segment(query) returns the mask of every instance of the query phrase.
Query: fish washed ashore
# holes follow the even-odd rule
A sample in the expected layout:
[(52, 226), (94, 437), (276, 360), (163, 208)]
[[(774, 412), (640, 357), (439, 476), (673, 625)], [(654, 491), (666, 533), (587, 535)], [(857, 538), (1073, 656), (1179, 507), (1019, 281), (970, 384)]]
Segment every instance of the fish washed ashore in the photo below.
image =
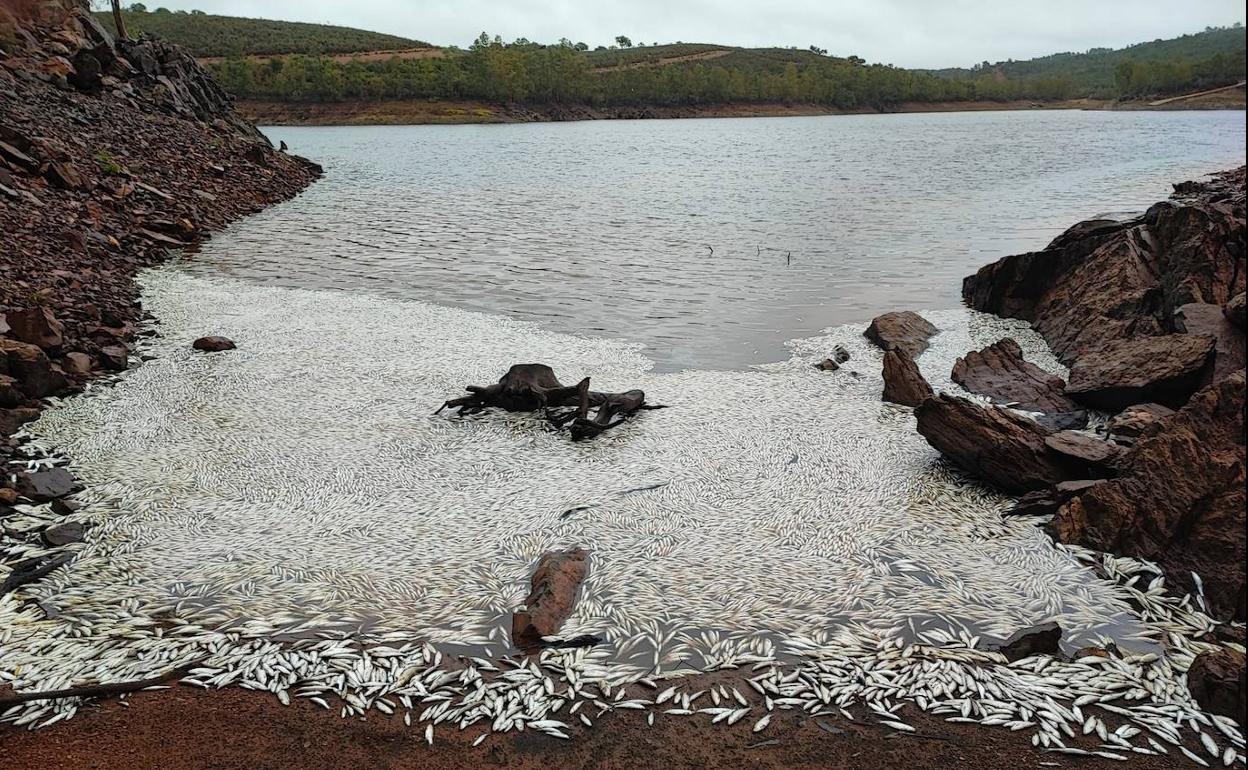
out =
[[(0, 602), (0, 733), (6, 767), (520, 766), (637, 766), (666, 756), (673, 766), (1107, 766), (1132, 756), (1141, 768), (1244, 764), (1242, 722), (1224, 666), (1193, 680), (1200, 660), (1238, 653), (1242, 705), (1242, 626), (1220, 622), (1227, 609), (1149, 562), (1052, 542), (1026, 518), (1001, 516), (1017, 503), (936, 457), (909, 407), (879, 403), (880, 387), (920, 407), (962, 398), (959, 414), (989, 413), (999, 380), (1020, 372), (1028, 395), (1060, 407), (1093, 393), (1099, 406), (1125, 397), (1113, 370), (1089, 377), (1082, 351), (1055, 343), (1054, 323), (1018, 308), (900, 314), (791, 342), (791, 359), (744, 372), (654, 372), (635, 344), (550, 333), (531, 324), (434, 305), (343, 292), (290, 289), (186, 272), (162, 257), (233, 217), (297, 193), (318, 169), (272, 149), (217, 98), (212, 84), (158, 43), (114, 46), (71, 27), (22, 27), (25, 55), (3, 59), (15, 108), (6, 111), (4, 220), (25, 247), (9, 273), (23, 277), (1, 338), (29, 440), (12, 448), (28, 470), (0, 509), (8, 567)], [(612, 392), (639, 385), (671, 409), (635, 417), (589, 443), (560, 440), (536, 414), (430, 414), (461, 383), (490, 381), (514, 362), (535, 360)], [(592, 643), (516, 651), (510, 621), (539, 557), (571, 546), (580, 597), (559, 609), (563, 635)], [(1036, 492), (1070, 468), (1103, 470), (1115, 454), (1084, 433), (1030, 429), (1015, 413), (988, 423), (1021, 433)], [(1179, 409), (1167, 426), (1190, 425), (1205, 393), (1244, 382), (1212, 365), (1216, 338), (1181, 342), (1198, 351), (1190, 371), (1130, 385)], [(179, 687), (97, 704), (79, 697), (12, 699), (86, 685), (147, 680), (176, 671)], [(70, 363), (84, 392), (39, 415), (29, 387), (70, 385)], [(1229, 424), (1223, 471), (1243, 468), (1243, 423)], [(978, 377), (965, 351), (981, 346), (1008, 373)], [(61, 298), (96, 290), (100, 322)], [(953, 457), (975, 476), (992, 466), (973, 451)], [(1204, 302), (1234, 317), (1232, 296), (1221, 288)], [(1228, 233), (1198, 226), (1216, 259)], [(1238, 252), (1227, 254), (1242, 285), (1242, 192)], [(238, 341), (205, 343), (193, 351), (191, 340), (211, 332)], [(140, 323), (134, 280), (154, 317)], [(87, 376), (104, 367), (116, 372), (115, 387)], [(39, 141), (38, 118), (64, 149)], [(1133, 458), (1154, 451), (1143, 428)], [(1061, 265), (1097, 253), (1075, 247)], [(36, 56), (54, 41), (69, 55)], [(95, 279), (104, 256), (118, 268)]]

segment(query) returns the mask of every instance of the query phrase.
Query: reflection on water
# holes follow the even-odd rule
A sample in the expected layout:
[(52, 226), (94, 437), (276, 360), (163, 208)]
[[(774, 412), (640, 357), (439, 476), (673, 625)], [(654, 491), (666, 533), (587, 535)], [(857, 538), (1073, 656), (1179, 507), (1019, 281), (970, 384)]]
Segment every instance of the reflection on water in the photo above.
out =
[(1073, 221), (1100, 214), (1139, 211), (1168, 192), (1170, 183), (1244, 162), (1244, 112), (1115, 112), (1044, 111), (753, 119), (583, 122), (562, 124), (271, 129), (271, 135), (326, 166), (326, 177), (296, 200), (245, 220), (204, 247), (195, 268), (294, 286), (345, 288), (528, 318), (557, 331), (620, 337), (643, 343), (659, 368), (733, 368), (785, 358), (783, 341), (896, 308), (947, 308), (958, 304), (961, 277), (1001, 255), (1040, 247)]

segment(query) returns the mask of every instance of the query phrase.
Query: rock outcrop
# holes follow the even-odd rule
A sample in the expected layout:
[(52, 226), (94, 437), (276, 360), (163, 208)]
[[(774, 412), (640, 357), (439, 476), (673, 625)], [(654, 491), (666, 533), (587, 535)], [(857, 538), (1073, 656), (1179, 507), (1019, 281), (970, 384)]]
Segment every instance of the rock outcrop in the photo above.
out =
[(1214, 176), (1210, 181), (1184, 185), (1172, 200), (1155, 205), (1142, 217), (1126, 221), (1096, 220), (1075, 224), (1042, 251), (1005, 257), (964, 280), (963, 298), (975, 309), (1030, 321), (1064, 363), (1073, 364), (1088, 352), (1112, 342), (1177, 332), (1174, 317), (1176, 310), (1193, 302), (1224, 306), (1245, 289), (1245, 168)]
[(1214, 338), (1204, 335), (1172, 334), (1111, 341), (1099, 347), (1086, 349), (1071, 369), (1066, 391), (1071, 397), (1088, 406), (1106, 411), (1115, 412), (1135, 404), (1155, 402), (1174, 408), (1181, 407), (1211, 374), (1215, 345)]
[(921, 373), (914, 359), (900, 350), (892, 349), (885, 353), (883, 363), (883, 373), (884, 387), (882, 399), (889, 402), (912, 407), (916, 407), (933, 394), (931, 387)]
[(1107, 430), (1109, 440), (1124, 446), (1134, 445), (1138, 439), (1155, 434), (1161, 427), (1165, 419), (1175, 413), (1173, 409), (1154, 403), (1132, 405), (1110, 419)]
[(1013, 405), (1025, 411), (1052, 413), (1071, 413), (1079, 408), (1065, 393), (1065, 383), (1062, 379), (1025, 360), (1017, 342), (1011, 338), (1005, 338), (979, 351), (971, 352), (956, 361), (952, 371), (952, 379), (968, 391), (989, 397), (996, 403)]
[(863, 335), (885, 351), (897, 349), (913, 359), (926, 350), (929, 344), (928, 340), (938, 332), (937, 328), (912, 310), (884, 313), (873, 320)]
[(1245, 655), (1237, 650), (1225, 647), (1214, 651), (1201, 653), (1196, 657), (1187, 673), (1188, 688), (1196, 702), (1208, 712), (1229, 717), (1243, 723), (1246, 704)]
[(1215, 342), (1215, 365), (1212, 373), (1214, 381), (1248, 365), (1245, 348), (1246, 340), (1243, 328), (1234, 324), (1223, 308), (1210, 303), (1191, 303), (1181, 307), (1175, 312), (1174, 321), (1176, 330), (1185, 334), (1210, 336)]
[(1059, 539), (1101, 550), (1155, 561), (1164, 569), (1171, 583), (1192, 588), (1191, 571), (1202, 575), (1207, 604), (1218, 617), (1245, 619), (1245, 434), (1244, 430), (1245, 378), (1241, 370), (1200, 391), (1177, 414), (1165, 419), (1164, 427), (1143, 438), (1123, 460), (1120, 477), (1093, 487), (1063, 505), (1053, 523)]

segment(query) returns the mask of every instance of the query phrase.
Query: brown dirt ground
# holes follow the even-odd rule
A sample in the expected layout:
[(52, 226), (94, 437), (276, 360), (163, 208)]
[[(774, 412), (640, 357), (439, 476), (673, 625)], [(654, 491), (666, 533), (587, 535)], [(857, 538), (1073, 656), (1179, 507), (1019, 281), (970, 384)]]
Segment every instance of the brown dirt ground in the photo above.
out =
[[(433, 746), (425, 744), (422, 726), (407, 727), (401, 719), (372, 712), (367, 719), (343, 719), (304, 700), (285, 708), (271, 695), (236, 689), (209, 691), (180, 687), (131, 695), (125, 705), (115, 699), (86, 707), (72, 720), (35, 732), (0, 726), (0, 765), (7, 770), (144, 770), (266, 770), (270, 768), (384, 768), (396, 770), (464, 770), (494, 766), (520, 770), (552, 770), (556, 768), (595, 768), (600, 770), (726, 768), (847, 770), (851, 768), (935, 770), (942, 768), (976, 768), (980, 770), (1019, 770), (1054, 767), (1099, 770), (1123, 765), (1109, 759), (1072, 757), (1033, 750), (1026, 732), (951, 723), (909, 710), (906, 718), (918, 732), (904, 735), (879, 725), (776, 711), (771, 725), (759, 735), (750, 731), (755, 717), (748, 716), (733, 726), (709, 725), (709, 718), (657, 715), (654, 727), (647, 726), (643, 712), (619, 712), (601, 717), (592, 729), (579, 729), (566, 741), (531, 732), (494, 735), (476, 748), (470, 745), (485, 729), (479, 724), (462, 731), (439, 725)], [(1173, 758), (1136, 755), (1129, 766), (1135, 770), (1159, 770), (1180, 764)], [(861, 719), (866, 710), (852, 709)]]

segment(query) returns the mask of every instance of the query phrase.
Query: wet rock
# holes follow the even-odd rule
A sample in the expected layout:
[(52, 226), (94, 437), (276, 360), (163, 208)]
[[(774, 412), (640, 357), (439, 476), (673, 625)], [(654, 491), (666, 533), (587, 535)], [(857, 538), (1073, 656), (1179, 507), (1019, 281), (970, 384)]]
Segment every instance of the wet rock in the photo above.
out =
[(923, 376), (913, 358), (898, 349), (887, 350), (884, 356), (883, 367), (884, 386), (882, 400), (914, 408), (933, 395), (932, 389)]
[(20, 494), (36, 502), (46, 502), (69, 494), (76, 489), (76, 483), (69, 471), (63, 468), (53, 468), (47, 470), (29, 473), (19, 476), (17, 488)]
[(1241, 291), (1237, 294), (1224, 306), (1223, 311), (1226, 318), (1235, 326), (1241, 330), (1245, 330), (1246, 316), (1246, 293)]
[(75, 512), (81, 508), (81, 503), (71, 499), (65, 498), (57, 498), (51, 502), (51, 507), (54, 512), (62, 516), (67, 516)]
[(1087, 427), (1089, 420), (1088, 412), (1084, 410), (1075, 410), (1075, 411), (1046, 414), (1037, 414), (1032, 417), (1039, 425), (1051, 431), (1074, 430), (1081, 430)]
[(65, 522), (49, 527), (41, 534), (45, 544), (51, 547), (58, 547), (82, 541), (85, 536), (85, 526), (77, 522)]
[(1146, 403), (1129, 406), (1113, 417), (1108, 424), (1108, 435), (1109, 439), (1122, 445), (1132, 445), (1140, 438), (1154, 435), (1160, 428), (1164, 420), (1176, 412), (1162, 404)]
[(193, 343), (192, 347), (196, 350), (211, 352), (218, 352), (236, 349), (236, 344), (228, 338), (221, 336), (207, 336), (196, 339)]
[(541, 644), (542, 638), (556, 635), (571, 613), (580, 587), (588, 572), (588, 555), (586, 551), (578, 547), (566, 551), (545, 553), (541, 558), (531, 578), (531, 590), (525, 601), (526, 609), (514, 612), (512, 626), (513, 642), (519, 647), (530, 647)]
[(1062, 630), (1057, 622), (1048, 622), (1017, 631), (1001, 643), (984, 645), (986, 650), (1002, 653), (1010, 662), (1036, 655), (1059, 655)]
[(6, 319), (13, 337), (22, 342), (47, 350), (58, 349), (63, 343), (64, 326), (49, 309), (40, 306), (7, 312)]
[(822, 371), (836, 371), (840, 369), (839, 364), (834, 360), (828, 357), (814, 367)]
[(1028, 418), (998, 407), (983, 407), (967, 399), (944, 394), (927, 399), (916, 408), (917, 428), (932, 446), (961, 467), (1005, 491), (1016, 494), (1045, 489), (1059, 482), (1073, 479), (1060, 457), (1045, 445), (1049, 432)]
[(952, 379), (967, 390), (991, 398), (995, 403), (1016, 405), (1020, 409), (1034, 412), (1057, 413), (1069, 413), (1077, 410), (1077, 405), (1065, 395), (1065, 383), (1062, 378), (1047, 372), (1034, 364), (1024, 360), (1020, 346), (1011, 338), (1005, 338), (979, 351), (969, 353), (955, 362), (952, 373)]
[(1052, 525), (1059, 539), (1098, 550), (1154, 561), (1164, 569), (1169, 584), (1192, 590), (1191, 572), (1200, 573), (1211, 613), (1219, 618), (1245, 619), (1245, 445), (1244, 412), (1245, 381), (1243, 369), (1198, 392), (1181, 410), (1165, 420), (1164, 428), (1142, 438), (1124, 458), (1119, 476), (1084, 492), (1061, 507)]
[(2, 369), (17, 382), (17, 387), (29, 398), (35, 399), (54, 394), (65, 388), (68, 384), (63, 375), (53, 369), (45, 353), (37, 346), (5, 338), (0, 338), (0, 358), (4, 358)]
[(1191, 303), (1181, 307), (1175, 312), (1174, 321), (1177, 331), (1189, 334), (1206, 335), (1215, 339), (1215, 351), (1213, 379), (1218, 380), (1230, 373), (1244, 368), (1248, 360), (1245, 351), (1245, 335), (1243, 329), (1231, 323), (1220, 306), (1209, 303)]
[(1044, 441), (1047, 447), (1070, 461), (1073, 466), (1088, 471), (1084, 475), (1090, 478), (1098, 478), (1112, 472), (1114, 464), (1121, 454), (1121, 448), (1111, 442), (1077, 431), (1069, 430), (1055, 433), (1046, 437)]
[(1175, 408), (1182, 406), (1208, 376), (1214, 350), (1214, 338), (1202, 335), (1172, 334), (1109, 342), (1097, 348), (1085, 351), (1072, 368), (1066, 391), (1074, 399), (1093, 408), (1117, 412), (1133, 404), (1154, 402)]
[(836, 345), (833, 350), (833, 354), (832, 358), (838, 363), (844, 363), (850, 360), (851, 356), (847, 349), (841, 345)]
[(1102, 647), (1091, 646), (1078, 649), (1072, 654), (1071, 659), (1076, 660), (1087, 657), (1096, 657), (1105, 659), (1109, 659), (1111, 655), (1110, 651)]
[(1188, 688), (1194, 699), (1205, 711), (1232, 718), (1243, 723), (1246, 701), (1245, 654), (1233, 649), (1224, 647), (1213, 651), (1203, 652), (1197, 655), (1187, 673)]
[(983, 268), (963, 281), (963, 298), (975, 309), (1030, 321), (1064, 363), (1071, 364), (1086, 350), (1111, 341), (1174, 332), (1172, 318), (1175, 309), (1192, 302), (1222, 304), (1244, 290), (1245, 272), (1244, 168), (1193, 185), (1173, 201), (1152, 207), (1144, 217), (1125, 221), (1095, 220), (1076, 224), (1041, 251), (1007, 257)]
[(1016, 502), (1004, 515), (1009, 516), (1046, 516), (1055, 514), (1061, 506), (1074, 497), (1104, 481), (1103, 479), (1092, 479), (1060, 482), (1047, 489), (1030, 492), (1020, 496)]
[(937, 328), (919, 315), (911, 311), (888, 312), (875, 318), (863, 335), (885, 351), (897, 349), (912, 358), (916, 357), (928, 348), (928, 339), (937, 333)]

